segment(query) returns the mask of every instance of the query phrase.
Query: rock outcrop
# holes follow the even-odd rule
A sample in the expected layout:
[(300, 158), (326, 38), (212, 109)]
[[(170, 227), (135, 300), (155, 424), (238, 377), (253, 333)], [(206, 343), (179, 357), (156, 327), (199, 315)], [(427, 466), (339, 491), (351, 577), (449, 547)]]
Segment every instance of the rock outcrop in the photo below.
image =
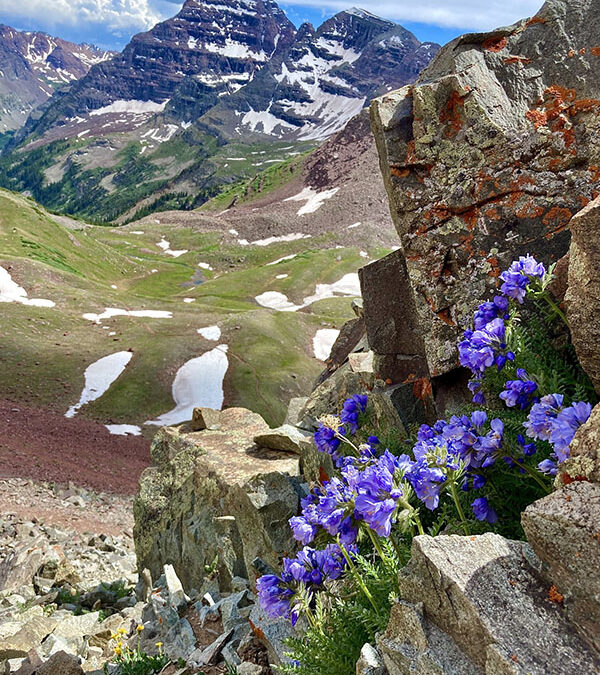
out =
[(161, 573), (165, 564), (172, 564), (186, 591), (198, 587), (209, 568), (218, 574), (222, 590), (229, 590), (233, 578), (237, 576), (254, 580), (267, 566), (276, 567), (280, 556), (293, 550), (294, 544), (288, 522), (297, 512), (302, 491), (300, 473), (301, 458), (296, 454), (260, 448), (254, 443), (254, 438), (269, 431), (269, 427), (259, 415), (240, 408), (231, 408), (220, 412), (218, 422), (212, 428), (194, 432), (186, 425), (162, 428), (153, 439), (151, 454), (154, 465), (145, 471), (140, 480), (140, 490), (134, 504), (135, 526), (134, 533), (139, 570), (147, 568), (155, 580)]
[(600, 485), (584, 481), (576, 481), (529, 506), (522, 515), (523, 526), (528, 539), (537, 555), (547, 567), (546, 576), (563, 598), (566, 614), (583, 632), (600, 653), (600, 580), (598, 573), (600, 562)]
[(600, 198), (596, 198), (572, 218), (570, 223), (571, 237), (571, 244), (569, 253), (567, 303), (567, 315), (573, 342), (580, 362), (598, 390), (600, 390), (600, 354), (598, 347), (600, 340), (600, 325), (597, 319), (600, 308), (600, 276), (598, 272), (600, 265), (600, 245), (597, 234), (600, 229)]
[(597, 672), (600, 667), (598, 655), (583, 639), (568, 620), (557, 596), (548, 593), (550, 587), (539, 575), (540, 563), (527, 543), (506, 540), (498, 535), (491, 533), (474, 537), (448, 536), (421, 536), (414, 539), (411, 562), (400, 574), (400, 601), (393, 607), (390, 625), (378, 643), (390, 675), (445, 675), (490, 675), (494, 674), (563, 675)]
[(401, 240), (409, 278), (403, 283), (399, 274), (397, 297), (408, 306), (404, 331), (423, 334), (425, 359), (431, 376), (447, 373), (457, 366), (456, 338), (468, 324), (477, 303), (492, 294), (499, 272), (520, 254), (531, 252), (547, 263), (564, 255), (569, 245), (569, 224), (573, 215), (598, 195), (600, 156), (600, 89), (598, 36), (595, 26), (600, 16), (599, 0), (549, 0), (534, 18), (485, 34), (465, 34), (444, 47), (415, 82), (372, 103), (372, 121), (393, 218)]

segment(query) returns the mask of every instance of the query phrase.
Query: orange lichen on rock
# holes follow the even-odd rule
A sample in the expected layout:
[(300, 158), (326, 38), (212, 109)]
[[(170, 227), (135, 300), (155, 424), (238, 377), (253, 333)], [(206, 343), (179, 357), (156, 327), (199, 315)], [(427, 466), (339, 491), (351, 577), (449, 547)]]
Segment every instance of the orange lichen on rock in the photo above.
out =
[(507, 37), (493, 37), (486, 40), (482, 43), (482, 47), (484, 50), (496, 53), (502, 51), (507, 45)]
[(546, 113), (538, 110), (531, 109), (526, 112), (526, 118), (534, 123), (536, 129), (540, 128), (539, 127), (547, 125), (548, 119)]
[(559, 592), (556, 586), (552, 585), (548, 592), (548, 597), (550, 601), (556, 604), (562, 604), (564, 600), (564, 596)]
[(567, 55), (569, 58), (573, 58), (576, 54), (575, 50), (571, 49), (570, 49), (567, 54)]
[(460, 113), (461, 109), (463, 108), (465, 99), (468, 94), (461, 95), (457, 91), (453, 91), (449, 98), (440, 115), (440, 122), (449, 124), (446, 130), (446, 136), (450, 138), (456, 135), (462, 127), (463, 122)]
[(526, 22), (525, 27), (526, 28), (531, 26), (535, 24), (544, 24), (546, 23), (546, 19), (542, 18), (543, 17), (534, 16)]
[(595, 56), (599, 56), (600, 58), (600, 46), (596, 46), (598, 47), (594, 47), (590, 48), (589, 52)]
[(413, 384), (413, 393), (415, 397), (419, 400), (424, 400), (432, 397), (432, 386), (431, 382), (429, 378), (418, 378)]
[(408, 176), (410, 174), (410, 170), (407, 168), (392, 167), (391, 170), (391, 174), (396, 177), (400, 178), (404, 178)]
[(529, 64), (531, 61), (531, 59), (525, 57), (515, 56), (510, 56), (512, 57), (507, 57), (503, 60), (505, 64), (510, 64), (519, 63), (525, 65)]
[(555, 206), (548, 211), (542, 220), (543, 224), (547, 226), (558, 223), (558, 229), (554, 230), (552, 234), (554, 234), (562, 230), (568, 226), (573, 214), (569, 209), (562, 207)]

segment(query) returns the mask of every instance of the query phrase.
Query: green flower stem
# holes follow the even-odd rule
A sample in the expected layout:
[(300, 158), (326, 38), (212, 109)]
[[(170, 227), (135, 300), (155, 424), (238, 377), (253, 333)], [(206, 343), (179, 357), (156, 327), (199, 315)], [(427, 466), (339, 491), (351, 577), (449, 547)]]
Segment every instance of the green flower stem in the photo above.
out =
[(547, 485), (540, 476), (538, 472), (525, 464), (522, 464), (516, 461), (515, 457), (512, 457), (513, 460), (517, 466), (517, 467), (521, 468), (532, 478), (539, 484), (546, 494), (550, 494), (552, 492), (552, 488)]
[(566, 315), (564, 313), (560, 308), (549, 296), (548, 292), (543, 292), (542, 295), (544, 299), (550, 308), (555, 312), (569, 329), (569, 326)]
[(379, 615), (379, 611), (370, 592), (364, 583), (362, 578), (356, 569), (347, 551), (341, 542), (338, 534), (337, 541), (338, 545), (347, 563), (349, 569), (351, 573), (378, 615)]
[(388, 558), (383, 551), (380, 544), (378, 535), (373, 532), (370, 527), (367, 526), (367, 530), (373, 544), (377, 552), (381, 559), (386, 565), (390, 562)]
[(425, 535), (425, 531), (424, 530), (420, 519), (417, 511), (415, 509), (414, 511), (414, 515), (413, 515), (417, 528), (419, 535)]
[(461, 505), (459, 499), (454, 478), (448, 480), (449, 483), (451, 494), (461, 521), (465, 535), (469, 535), (470, 533), (466, 519)]

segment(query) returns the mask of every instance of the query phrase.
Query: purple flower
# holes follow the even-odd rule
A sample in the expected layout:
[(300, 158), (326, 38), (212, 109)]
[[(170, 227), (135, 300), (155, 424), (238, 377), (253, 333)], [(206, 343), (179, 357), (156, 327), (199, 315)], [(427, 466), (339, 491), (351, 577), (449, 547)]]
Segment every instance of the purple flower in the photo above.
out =
[(504, 316), (508, 307), (508, 299), (501, 296), (495, 296), (492, 302), (488, 301), (483, 303), (479, 306), (474, 315), (474, 327), (476, 331), (483, 328), (494, 319)]
[(507, 360), (514, 360), (514, 354), (508, 350), (505, 342), (506, 328), (503, 319), (497, 318), (489, 322), (483, 329), (472, 331), (468, 330), (464, 332), (464, 338), (458, 345), (460, 363), (477, 375), (482, 375), (488, 367), (496, 365), (500, 371)]
[(358, 422), (359, 415), (365, 412), (367, 406), (368, 398), (366, 395), (354, 395), (344, 402), (340, 418), (341, 423), (347, 425), (352, 433), (356, 433), (359, 427)]
[(531, 456), (535, 454), (537, 450), (537, 447), (535, 443), (527, 443), (525, 438), (521, 434), (517, 434), (517, 443), (522, 447), (522, 451), (525, 456)]
[[(294, 596), (294, 591), (287, 587), (281, 578), (275, 575), (271, 574), (260, 577), (257, 581), (257, 586), (258, 598), (261, 606), (270, 618), (286, 617), (291, 618), (291, 603)], [(294, 621), (297, 620), (297, 614)]]
[(374, 464), (368, 467), (361, 472), (355, 484), (357, 495), (354, 500), (355, 516), (360, 518), (374, 531), (380, 536), (389, 537), (394, 514), (396, 510), (398, 501), (402, 496), (402, 490), (394, 485), (394, 476), (396, 469), (395, 457), (388, 451)]
[(486, 497), (481, 497), (474, 500), (471, 505), (476, 519), (480, 521), (486, 521), (491, 524), (498, 522), (498, 516), (495, 510), (490, 506)]
[(524, 369), (519, 368), (517, 371), (518, 380), (510, 380), (505, 383), (505, 390), (500, 393), (499, 397), (504, 400), (507, 407), (514, 407), (518, 405), (522, 411), (529, 406), (532, 401), (532, 394), (538, 389), (538, 385), (533, 381), (529, 379), (529, 377)]
[(538, 463), (538, 469), (543, 473), (547, 475), (555, 476), (558, 472), (558, 468), (556, 462), (549, 458)]
[(543, 397), (540, 402), (533, 406), (524, 425), (527, 435), (535, 439), (548, 441), (553, 447), (552, 457), (537, 464), (541, 472), (556, 476), (557, 471), (556, 464), (564, 462), (569, 456), (570, 444), (578, 428), (588, 420), (592, 409), (591, 404), (584, 402), (576, 402), (567, 408), (563, 408), (563, 396), (558, 394), (552, 394)]
[(321, 423), (314, 435), (314, 441), (318, 451), (332, 455), (335, 459), (337, 456), (337, 451), (341, 442), (337, 434), (343, 434), (343, 430), (340, 426), (336, 429)]
[(533, 405), (528, 416), (527, 420), (523, 425), (526, 429), (527, 436), (536, 439), (549, 441), (552, 428), (552, 422), (562, 409), (563, 401), (563, 396), (559, 394), (552, 394), (542, 397), (540, 402)]
[(513, 262), (507, 271), (503, 272), (500, 277), (504, 283), (501, 285), (501, 292), (506, 296), (515, 299), (521, 304), (524, 300), (525, 296), (530, 283), (541, 280), (546, 273), (545, 267), (542, 263), (538, 263), (531, 255), (521, 256), (518, 261)]

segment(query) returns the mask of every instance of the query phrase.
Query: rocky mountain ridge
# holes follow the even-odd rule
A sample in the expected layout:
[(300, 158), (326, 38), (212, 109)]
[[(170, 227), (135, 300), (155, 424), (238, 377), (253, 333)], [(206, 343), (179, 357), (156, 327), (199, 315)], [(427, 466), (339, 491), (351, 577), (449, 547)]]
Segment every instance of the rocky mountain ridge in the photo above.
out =
[(113, 52), (101, 50), (94, 46), (85, 44), (77, 44), (39, 32), (23, 32), (5, 25), (0, 25), (0, 134), (20, 128), (25, 122), (31, 111), (51, 97), (58, 88), (82, 78), (92, 66), (109, 60), (114, 56)]
[[(133, 216), (138, 205), (151, 206), (154, 200), (171, 198), (178, 205), (200, 205), (227, 184), (262, 171), (256, 167), (283, 161), (338, 131), (375, 96), (413, 80), (438, 49), (437, 44), (422, 44), (404, 28), (358, 9), (341, 12), (315, 30), (307, 24), (297, 31), (274, 2), (239, 0), (223, 6), (216, 0), (188, 0), (178, 15), (133, 38), (121, 55), (94, 68), (68, 91), (62, 92), (28, 121), (0, 161), (4, 170), (4, 186), (18, 190), (30, 190), (36, 199), (53, 208), (106, 221)], [(266, 154), (261, 163), (242, 164), (250, 153)]]

